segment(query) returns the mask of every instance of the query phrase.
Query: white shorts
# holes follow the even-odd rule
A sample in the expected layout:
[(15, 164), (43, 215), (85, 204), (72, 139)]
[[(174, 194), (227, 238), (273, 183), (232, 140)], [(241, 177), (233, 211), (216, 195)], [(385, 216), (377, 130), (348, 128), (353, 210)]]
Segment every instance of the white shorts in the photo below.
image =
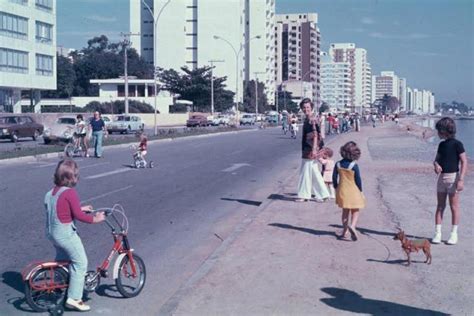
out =
[(441, 173), (438, 178), (437, 187), (437, 191), (438, 193), (442, 193), (453, 194), (457, 192), (457, 184), (459, 180), (459, 174), (457, 173)]

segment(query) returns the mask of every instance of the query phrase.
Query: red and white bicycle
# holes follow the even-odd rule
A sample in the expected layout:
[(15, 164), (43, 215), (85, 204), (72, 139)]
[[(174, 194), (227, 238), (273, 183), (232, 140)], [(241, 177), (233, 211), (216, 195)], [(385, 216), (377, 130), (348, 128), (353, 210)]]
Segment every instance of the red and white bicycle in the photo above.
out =
[[(94, 271), (90, 271), (86, 273), (84, 290), (89, 293), (95, 291), (99, 285), (102, 277), (107, 277), (112, 260), (116, 257), (112, 270), (112, 275), (119, 293), (124, 297), (129, 298), (137, 296), (144, 287), (146, 279), (146, 270), (144, 262), (134, 251), (130, 246), (127, 235), (128, 233), (128, 220), (121, 205), (116, 204), (111, 208), (104, 208), (98, 209), (92, 212), (104, 212), (107, 217), (105, 223), (110, 227), (114, 242), (112, 249), (99, 267)], [(44, 261), (31, 263), (23, 269), (22, 275), (25, 283), (25, 295), (28, 305), (34, 310), (38, 312), (43, 312), (58, 308), (63, 306), (65, 299), (69, 281), (69, 261)], [(117, 216), (121, 217), (120, 221)]]

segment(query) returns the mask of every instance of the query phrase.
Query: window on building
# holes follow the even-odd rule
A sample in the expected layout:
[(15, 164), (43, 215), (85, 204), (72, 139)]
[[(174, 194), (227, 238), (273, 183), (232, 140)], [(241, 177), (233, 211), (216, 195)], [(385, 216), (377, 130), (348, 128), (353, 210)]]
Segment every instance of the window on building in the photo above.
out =
[(35, 4), (38, 9), (46, 11), (52, 11), (53, 9), (53, 0), (35, 0)]
[(54, 57), (48, 55), (36, 54), (36, 73), (37, 75), (46, 76), (52, 76), (53, 74), (53, 61)]
[(8, 72), (23, 73), (28, 73), (28, 53), (21, 51), (8, 49), (4, 48), (0, 48), (0, 71)]
[(135, 96), (140, 97), (144, 97), (145, 95), (145, 86), (143, 85), (137, 85), (137, 95)]
[(154, 86), (147, 86), (148, 94), (148, 96), (154, 96)]
[(53, 37), (53, 26), (49, 24), (37, 21), (36, 22), (36, 40), (37, 42), (46, 43), (52, 43)]
[(4, 12), (0, 12), (0, 35), (16, 38), (23, 39), (28, 39), (28, 19), (20, 16), (9, 14)]
[(28, 0), (8, 0), (11, 2), (23, 5), (26, 5), (24, 6), (28, 5)]

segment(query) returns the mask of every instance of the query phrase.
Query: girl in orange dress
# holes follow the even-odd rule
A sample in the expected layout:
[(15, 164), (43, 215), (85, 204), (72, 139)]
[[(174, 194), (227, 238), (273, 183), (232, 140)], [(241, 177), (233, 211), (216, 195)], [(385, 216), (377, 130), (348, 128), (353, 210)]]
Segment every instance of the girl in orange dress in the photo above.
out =
[[(357, 221), (359, 216), (359, 210), (365, 207), (365, 199), (362, 190), (362, 183), (359, 168), (355, 161), (359, 159), (361, 154), (360, 150), (355, 142), (350, 141), (340, 148), (340, 153), (343, 159), (336, 163), (333, 173), (333, 184), (336, 191), (336, 204), (342, 208), (342, 223), (343, 229), (342, 233), (339, 237), (343, 239), (347, 239), (347, 234), (350, 233), (352, 241), (356, 241), (358, 237), (356, 230)], [(351, 220), (349, 224), (349, 215), (351, 215)]]

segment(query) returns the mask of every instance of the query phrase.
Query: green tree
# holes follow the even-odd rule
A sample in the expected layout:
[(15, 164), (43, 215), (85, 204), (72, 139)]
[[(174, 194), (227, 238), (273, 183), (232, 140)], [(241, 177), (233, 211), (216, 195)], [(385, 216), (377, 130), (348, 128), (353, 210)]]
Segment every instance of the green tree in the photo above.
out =
[[(85, 106), (84, 109), (87, 112), (91, 112), (98, 111), (103, 114), (121, 114), (125, 113), (125, 101), (103, 102), (103, 103), (96, 101), (92, 101)], [(151, 105), (146, 103), (130, 100), (129, 103), (129, 113), (153, 113), (154, 109)]]
[[(207, 112), (211, 110), (211, 68), (206, 66), (192, 70), (186, 67), (181, 68), (182, 72), (178, 72), (174, 69), (164, 70), (160, 70), (159, 79), (163, 84), (163, 88), (173, 93), (180, 95), (180, 99), (191, 101), (193, 102), (193, 111)], [(226, 77), (214, 77), (214, 102), (216, 111), (223, 111), (232, 107), (234, 93), (225, 89), (225, 85)]]
[(57, 73), (57, 90), (47, 90), (42, 92), (41, 94), (43, 98), (69, 98), (73, 93), (76, 76), (73, 66), (70, 59), (61, 55), (57, 55), (57, 67), (56, 65)]
[[(122, 42), (110, 43), (107, 36), (103, 35), (95, 38), (88, 41), (88, 46), (76, 53), (72, 55), (74, 62), (73, 66), (76, 76), (75, 88), (73, 94), (76, 96), (94, 96), (98, 94), (98, 86), (90, 84), (90, 79), (104, 79), (117, 78), (124, 75), (124, 46)], [(152, 78), (153, 74), (153, 67), (140, 57), (132, 47), (127, 50), (128, 66), (128, 75), (144, 79)]]
[[(247, 84), (245, 93), (244, 94), (243, 107), (242, 111), (250, 113), (255, 113), (255, 96), (256, 98), (255, 91), (255, 80), (251, 80)], [(265, 92), (265, 86), (263, 82), (258, 82), (257, 90), (258, 94), (258, 112), (263, 113), (266, 111), (271, 110), (271, 106), (268, 103)]]
[(377, 100), (374, 102), (374, 106), (378, 109), (379, 113), (386, 114), (384, 113), (395, 112), (400, 107), (400, 103), (398, 99), (396, 97), (385, 94), (382, 98)]
[(319, 109), (319, 113), (323, 113), (327, 111), (329, 111), (329, 109), (330, 109), (328, 104), (327, 103), (323, 101), (320, 106)]
[(292, 97), (292, 93), (287, 91), (280, 91), (282, 90), (278, 91), (278, 107), (280, 111), (282, 110), (286, 110), (293, 113), (298, 113), (299, 109), (299, 107), (297, 103), (293, 101)]

